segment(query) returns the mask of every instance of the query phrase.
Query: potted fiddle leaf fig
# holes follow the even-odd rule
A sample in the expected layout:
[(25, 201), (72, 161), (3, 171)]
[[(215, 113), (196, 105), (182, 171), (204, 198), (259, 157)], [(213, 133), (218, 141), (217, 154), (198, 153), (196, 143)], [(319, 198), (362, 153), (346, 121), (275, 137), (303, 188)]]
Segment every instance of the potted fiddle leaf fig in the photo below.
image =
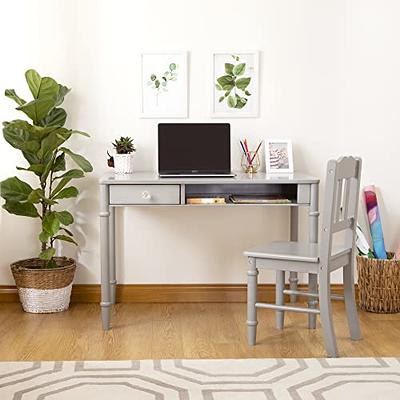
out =
[[(86, 133), (64, 127), (67, 116), (66, 111), (60, 106), (70, 90), (49, 77), (42, 77), (32, 68), (25, 73), (25, 78), (34, 100), (26, 101), (18, 96), (13, 89), (6, 89), (5, 96), (15, 101), (18, 105), (16, 109), (24, 113), (31, 121), (19, 119), (3, 123), (3, 137), (14, 148), (20, 150), (26, 162), (26, 166), (17, 166), (16, 169), (32, 175), (27, 183), (16, 176), (8, 178), (0, 183), (1, 189), (0, 193), (5, 202), (2, 207), (11, 214), (40, 220), (40, 232), (38, 232), (38, 245), (40, 251), (37, 257), (18, 261), (10, 265), (18, 289), (20, 300), (25, 311), (36, 313), (58, 312), (68, 308), (76, 264), (73, 259), (65, 257), (56, 257), (55, 243), (61, 241), (77, 245), (70, 228), (74, 221), (73, 215), (62, 206), (63, 200), (77, 197), (78, 189), (71, 184), (71, 180), (83, 178), (85, 174), (92, 171), (92, 166), (85, 158), (66, 147), (66, 142), (75, 134), (90, 136)], [(67, 170), (67, 160), (75, 166)]]

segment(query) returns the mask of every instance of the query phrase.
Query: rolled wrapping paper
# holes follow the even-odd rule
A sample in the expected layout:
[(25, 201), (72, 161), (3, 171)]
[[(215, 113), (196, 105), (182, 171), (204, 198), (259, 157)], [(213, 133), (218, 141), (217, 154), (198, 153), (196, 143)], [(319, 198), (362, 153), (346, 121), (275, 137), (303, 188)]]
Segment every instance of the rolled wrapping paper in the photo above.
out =
[(387, 254), (385, 249), (383, 233), (382, 228), (379, 211), (375, 187), (372, 185), (364, 187), (364, 192), (365, 200), (367, 211), (371, 234), (373, 249), (376, 258), (381, 259), (387, 259)]
[(359, 225), (357, 225), (356, 232), (356, 244), (358, 251), (359, 255), (362, 256), (369, 258), (375, 258), (372, 249), (371, 249), (367, 239), (366, 238)]

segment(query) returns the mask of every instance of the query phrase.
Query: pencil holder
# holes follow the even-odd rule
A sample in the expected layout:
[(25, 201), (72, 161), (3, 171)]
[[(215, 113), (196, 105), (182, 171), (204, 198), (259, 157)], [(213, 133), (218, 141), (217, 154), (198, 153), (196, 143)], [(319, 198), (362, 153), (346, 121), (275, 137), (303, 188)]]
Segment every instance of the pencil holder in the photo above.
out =
[(252, 151), (248, 153), (248, 155), (243, 154), (241, 160), (241, 164), (243, 171), (249, 174), (257, 173), (259, 170), (261, 165), (259, 155), (253, 151)]

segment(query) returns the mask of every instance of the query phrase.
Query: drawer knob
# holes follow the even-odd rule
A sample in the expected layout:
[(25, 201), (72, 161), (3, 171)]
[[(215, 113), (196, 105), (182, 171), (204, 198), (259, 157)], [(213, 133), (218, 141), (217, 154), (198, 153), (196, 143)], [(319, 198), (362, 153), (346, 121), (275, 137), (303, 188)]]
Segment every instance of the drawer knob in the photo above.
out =
[(151, 194), (147, 191), (143, 191), (142, 194), (141, 193), (143, 199), (146, 200), (150, 200), (151, 198)]

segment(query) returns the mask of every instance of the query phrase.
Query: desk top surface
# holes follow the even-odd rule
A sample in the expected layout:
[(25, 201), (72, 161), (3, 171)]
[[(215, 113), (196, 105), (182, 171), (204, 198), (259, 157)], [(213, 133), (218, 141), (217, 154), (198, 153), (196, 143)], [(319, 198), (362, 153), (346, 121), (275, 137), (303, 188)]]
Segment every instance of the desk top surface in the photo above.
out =
[(104, 176), (100, 179), (100, 184), (108, 185), (123, 184), (261, 184), (265, 183), (270, 184), (306, 184), (319, 183), (319, 179), (299, 172), (296, 172), (292, 174), (267, 174), (264, 172), (259, 172), (252, 175), (252, 176), (242, 172), (236, 172), (236, 177), (218, 177), (196, 178), (185, 177), (173, 178), (160, 178), (156, 172), (152, 171), (139, 171), (132, 174), (116, 174), (112, 173)]

